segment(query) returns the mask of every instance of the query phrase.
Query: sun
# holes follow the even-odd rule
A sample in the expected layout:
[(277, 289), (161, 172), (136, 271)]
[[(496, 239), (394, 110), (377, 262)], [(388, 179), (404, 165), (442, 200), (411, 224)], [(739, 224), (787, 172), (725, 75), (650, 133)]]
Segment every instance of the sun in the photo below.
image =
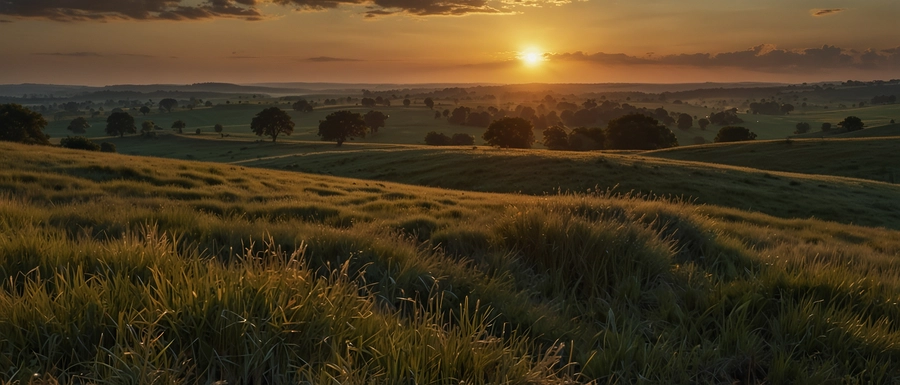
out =
[(519, 53), (519, 58), (525, 65), (530, 66), (535, 66), (539, 64), (544, 61), (544, 57), (543, 53), (535, 51), (528, 51)]

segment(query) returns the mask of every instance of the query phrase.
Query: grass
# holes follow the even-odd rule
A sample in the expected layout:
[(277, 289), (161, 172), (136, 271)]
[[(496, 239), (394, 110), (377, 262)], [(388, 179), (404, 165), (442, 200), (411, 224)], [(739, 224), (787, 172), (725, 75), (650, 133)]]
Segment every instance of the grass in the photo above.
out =
[(0, 380), (51, 383), (309, 383), (554, 384), (594, 381), (598, 383), (895, 383), (900, 381), (900, 332), (897, 325), (900, 282), (900, 242), (896, 231), (808, 219), (790, 219), (716, 206), (700, 206), (684, 201), (589, 192), (531, 196), (458, 191), (220, 164), (73, 151), (0, 143), (0, 309)]
[(900, 137), (880, 137), (860, 139), (800, 139), (727, 143), (684, 147), (648, 152), (641, 155), (676, 160), (694, 161), (756, 168), (766, 170), (823, 175), (829, 175), (863, 179), (892, 183), (900, 183), (900, 155), (896, 150), (900, 144)]

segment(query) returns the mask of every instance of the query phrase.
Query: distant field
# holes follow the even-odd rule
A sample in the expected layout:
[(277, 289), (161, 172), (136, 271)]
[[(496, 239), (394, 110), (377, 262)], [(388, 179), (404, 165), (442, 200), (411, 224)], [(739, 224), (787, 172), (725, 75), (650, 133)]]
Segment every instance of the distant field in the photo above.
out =
[[(588, 192), (532, 196), (458, 191), (214, 163), (87, 152), (0, 142), (0, 277), (0, 381), (14, 383), (341, 383), (515, 384), (630, 383), (897, 383), (900, 379), (900, 309), (899, 232), (809, 219), (787, 219), (724, 207)], [(623, 155), (390, 147), (359, 152), (366, 145), (350, 145), (317, 155), (265, 159), (258, 162), (284, 161), (293, 170), (315, 166), (322, 172), (372, 168), (364, 172), (428, 183), (540, 189), (558, 181), (635, 175), (663, 186), (689, 184), (747, 201), (786, 198), (776, 203), (787, 209), (843, 204), (834, 215), (879, 216), (865, 209), (897, 198), (895, 186), (849, 179), (804, 176)], [(253, 153), (295, 145), (263, 143)]]
[[(827, 139), (800, 139), (765, 141), (760, 140), (736, 143), (726, 143), (684, 147), (646, 152), (641, 155), (668, 159), (694, 161), (756, 168), (766, 170), (850, 177), (900, 184), (900, 137), (884, 137), (860, 139), (840, 139), (844, 134)], [(867, 129), (856, 132), (877, 131), (882, 134), (896, 131), (900, 124), (890, 127)]]

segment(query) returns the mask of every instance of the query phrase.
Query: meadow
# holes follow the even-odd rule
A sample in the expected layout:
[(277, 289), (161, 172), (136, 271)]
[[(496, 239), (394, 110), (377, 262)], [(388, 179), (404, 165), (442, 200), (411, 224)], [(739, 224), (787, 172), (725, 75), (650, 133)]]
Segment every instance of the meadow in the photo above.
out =
[[(782, 216), (644, 194), (572, 189), (529, 195), (454, 190), (297, 172), (307, 162), (285, 158), (292, 171), (218, 163), (99, 153), (0, 143), (0, 275), (7, 277), (0, 287), (0, 374), (3, 380), (36, 383), (350, 383), (468, 384), (657, 383), (900, 383), (900, 309), (900, 241), (894, 220), (883, 220), (888, 228)], [(851, 194), (853, 186), (897, 198), (894, 185), (837, 177), (778, 173), (620, 154), (563, 154), (511, 151), (472, 157), (481, 150), (453, 149), (430, 155), (423, 148), (394, 146), (383, 159), (421, 159), (403, 180), (432, 166), (435, 180), (464, 180), (442, 170), (463, 159), (481, 165), (481, 174), (462, 166), (468, 180), (489, 179), (522, 164), (569, 163), (627, 169), (617, 175), (659, 172), (668, 164), (703, 173), (747, 178), (754, 182), (824, 184), (837, 196)], [(377, 151), (365, 151), (348, 169), (369, 161), (386, 168)], [(828, 203), (817, 196), (792, 202), (803, 211)], [(522, 185), (553, 185), (523, 174)]]

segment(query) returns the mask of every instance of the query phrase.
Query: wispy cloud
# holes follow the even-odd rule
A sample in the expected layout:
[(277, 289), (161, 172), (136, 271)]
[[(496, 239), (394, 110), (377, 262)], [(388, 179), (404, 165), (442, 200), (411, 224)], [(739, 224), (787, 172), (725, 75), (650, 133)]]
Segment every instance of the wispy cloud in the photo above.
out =
[(318, 57), (314, 57), (306, 59), (304, 61), (317, 62), (358, 62), (363, 60), (348, 58), (342, 58), (323, 56)]
[(814, 9), (810, 11), (811, 14), (816, 17), (831, 15), (845, 11), (845, 9), (839, 8), (834, 8), (832, 9)]
[(46, 53), (34, 53), (31, 55), (42, 56), (52, 56), (73, 57), (102, 57), (106, 55), (95, 52), (48, 52)]

